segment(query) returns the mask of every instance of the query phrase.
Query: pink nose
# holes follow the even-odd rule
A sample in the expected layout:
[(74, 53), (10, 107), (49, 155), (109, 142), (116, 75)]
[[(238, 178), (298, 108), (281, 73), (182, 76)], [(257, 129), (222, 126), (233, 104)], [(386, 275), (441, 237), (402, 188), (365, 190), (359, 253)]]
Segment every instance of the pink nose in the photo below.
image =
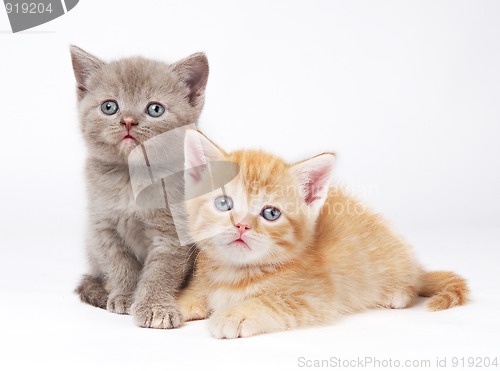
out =
[(127, 131), (130, 131), (132, 127), (132, 126), (136, 126), (138, 125), (138, 121), (137, 118), (131, 115), (126, 115), (122, 117), (120, 123), (126, 127)]
[(241, 222), (236, 224), (235, 227), (237, 228), (240, 235), (240, 236), (248, 230), (251, 229), (251, 228), (248, 222), (244, 221)]

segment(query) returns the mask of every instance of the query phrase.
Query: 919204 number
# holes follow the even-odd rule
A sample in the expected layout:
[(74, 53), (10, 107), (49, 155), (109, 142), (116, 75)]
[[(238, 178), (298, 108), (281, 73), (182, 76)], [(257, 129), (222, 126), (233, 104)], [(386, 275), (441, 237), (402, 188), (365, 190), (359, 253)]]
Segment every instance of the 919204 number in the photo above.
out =
[(5, 3), (5, 7), (8, 14), (13, 13), (31, 14), (52, 13), (52, 5), (50, 2), (47, 6), (43, 3)]

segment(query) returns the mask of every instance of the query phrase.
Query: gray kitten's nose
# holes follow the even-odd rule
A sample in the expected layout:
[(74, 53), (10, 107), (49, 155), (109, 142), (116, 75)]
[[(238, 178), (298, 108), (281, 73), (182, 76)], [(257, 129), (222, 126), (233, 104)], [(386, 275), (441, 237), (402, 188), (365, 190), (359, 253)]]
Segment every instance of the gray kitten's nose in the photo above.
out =
[(129, 132), (132, 127), (133, 126), (137, 126), (138, 124), (138, 120), (135, 116), (131, 115), (125, 115), (121, 117), (121, 120), (120, 122), (123, 126), (124, 124)]

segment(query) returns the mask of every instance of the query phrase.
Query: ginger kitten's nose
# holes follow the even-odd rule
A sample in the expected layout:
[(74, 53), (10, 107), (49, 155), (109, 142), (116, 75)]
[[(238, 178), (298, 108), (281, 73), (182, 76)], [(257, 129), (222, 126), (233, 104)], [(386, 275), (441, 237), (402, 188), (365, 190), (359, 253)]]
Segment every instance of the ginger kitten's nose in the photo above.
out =
[(243, 221), (239, 223), (235, 224), (236, 229), (237, 228), (240, 235), (240, 236), (248, 230), (251, 229), (249, 223), (244, 220), (245, 221)]
[(123, 115), (120, 122), (121, 124), (126, 126), (127, 131), (130, 131), (132, 127), (132, 126), (136, 126), (138, 125), (138, 121), (136, 117), (131, 115)]

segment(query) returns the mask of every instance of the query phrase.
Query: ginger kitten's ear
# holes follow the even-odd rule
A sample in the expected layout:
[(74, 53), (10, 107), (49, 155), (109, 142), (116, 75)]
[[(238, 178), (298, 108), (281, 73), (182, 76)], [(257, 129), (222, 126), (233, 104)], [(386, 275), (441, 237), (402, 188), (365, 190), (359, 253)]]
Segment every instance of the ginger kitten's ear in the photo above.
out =
[(318, 208), (322, 206), (325, 200), (327, 195), (335, 164), (335, 155), (331, 153), (326, 153), (314, 157), (308, 160), (296, 164), (291, 167), (290, 170), (294, 176), (296, 178), (300, 188), (300, 192), (307, 205), (314, 206)]
[(96, 57), (78, 47), (71, 45), (70, 50), (73, 68), (75, 76), (77, 82), (78, 94), (78, 99), (82, 99), (88, 89), (88, 83), (90, 76), (103, 66), (105, 63)]
[(204, 53), (196, 53), (172, 65), (173, 70), (178, 73), (180, 77), (188, 87), (190, 90), (189, 98), (190, 102), (194, 107), (204, 100), (202, 96), (208, 80), (209, 68), (208, 61)]
[(186, 130), (184, 145), (185, 165), (186, 175), (188, 176), (188, 180), (196, 182), (200, 180), (203, 173), (206, 169), (206, 165), (211, 161), (224, 160), (224, 154), (220, 149), (201, 133), (195, 130)]

